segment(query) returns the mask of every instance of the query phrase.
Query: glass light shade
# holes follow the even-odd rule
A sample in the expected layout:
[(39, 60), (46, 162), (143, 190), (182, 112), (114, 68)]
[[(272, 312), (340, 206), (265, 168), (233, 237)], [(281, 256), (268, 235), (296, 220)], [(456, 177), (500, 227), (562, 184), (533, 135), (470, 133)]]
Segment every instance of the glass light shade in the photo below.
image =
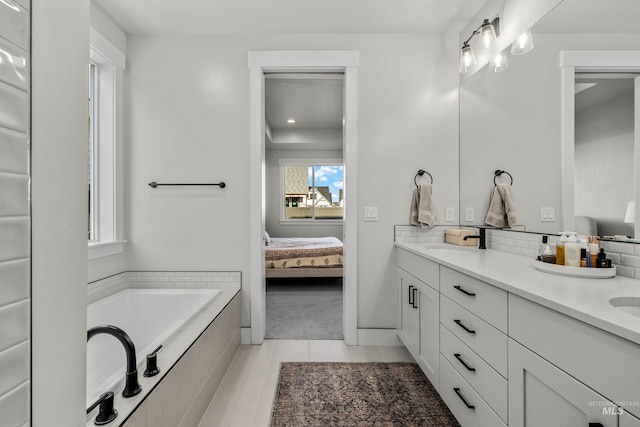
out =
[(502, 72), (508, 68), (508, 64), (506, 52), (501, 52), (492, 59), (489, 64), (488, 69), (489, 72), (496, 73)]
[(513, 43), (511, 49), (511, 54), (516, 55), (520, 55), (525, 54), (533, 50), (534, 46), (533, 37), (530, 29), (528, 29), (517, 38)]
[(460, 58), (460, 72), (465, 73), (469, 71), (469, 69), (477, 63), (476, 60), (475, 55), (472, 49), (469, 45), (465, 43), (462, 48)]
[(624, 220), (625, 223), (635, 223), (635, 202), (628, 202), (628, 204)]
[(496, 42), (496, 33), (493, 25), (489, 21), (488, 19), (485, 19), (480, 30), (481, 46), (483, 50), (489, 50), (495, 46)]

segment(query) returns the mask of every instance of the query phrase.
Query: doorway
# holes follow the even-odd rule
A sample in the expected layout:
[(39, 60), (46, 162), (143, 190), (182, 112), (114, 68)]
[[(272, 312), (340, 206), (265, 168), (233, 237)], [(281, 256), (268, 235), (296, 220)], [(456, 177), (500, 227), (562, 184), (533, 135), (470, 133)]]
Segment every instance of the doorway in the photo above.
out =
[(265, 338), (266, 315), (265, 289), (266, 291), (264, 244), (263, 238), (266, 224), (265, 213), (265, 74), (277, 72), (308, 72), (324, 73), (331, 72), (344, 74), (344, 88), (343, 161), (345, 166), (344, 187), (345, 198), (343, 232), (344, 251), (343, 286), (343, 330), (344, 340), (347, 345), (357, 345), (357, 211), (357, 69), (359, 62), (358, 52), (350, 51), (258, 51), (249, 53), (250, 83), (250, 168), (250, 198), (251, 202), (250, 223), (250, 286), (251, 344), (261, 344)]

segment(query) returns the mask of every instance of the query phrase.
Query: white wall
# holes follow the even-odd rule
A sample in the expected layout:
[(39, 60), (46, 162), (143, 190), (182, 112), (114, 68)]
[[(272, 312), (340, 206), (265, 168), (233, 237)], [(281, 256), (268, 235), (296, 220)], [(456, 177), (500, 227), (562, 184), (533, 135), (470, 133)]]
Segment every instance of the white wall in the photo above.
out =
[(82, 0), (32, 0), (32, 276), (32, 423), (34, 427), (53, 426), (85, 426), (86, 301), (87, 265), (87, 182), (87, 103), (88, 91), (87, 72), (89, 37), (89, 2)]
[(623, 220), (628, 202), (634, 200), (634, 98), (632, 94), (618, 98), (577, 113), (575, 120), (575, 211), (576, 215)]
[[(380, 221), (358, 223), (359, 277), (358, 328), (396, 328), (396, 289), (393, 224), (408, 224), (413, 178), (418, 169), (426, 169), (433, 175), (439, 216), (443, 219), (445, 206), (457, 207), (458, 194), (457, 57), (457, 34), (448, 35), (286, 35), (235, 37), (153, 37), (133, 36), (128, 39), (128, 58), (126, 102), (128, 124), (125, 130), (128, 184), (127, 217), (130, 231), (129, 270), (238, 270), (243, 272), (243, 326), (249, 326), (249, 237), (248, 233), (249, 213), (249, 106), (247, 52), (251, 50), (356, 50), (360, 51), (359, 86), (358, 210), (362, 212), (364, 206), (379, 206)], [(227, 181), (227, 189), (150, 189), (146, 184), (151, 181)]]

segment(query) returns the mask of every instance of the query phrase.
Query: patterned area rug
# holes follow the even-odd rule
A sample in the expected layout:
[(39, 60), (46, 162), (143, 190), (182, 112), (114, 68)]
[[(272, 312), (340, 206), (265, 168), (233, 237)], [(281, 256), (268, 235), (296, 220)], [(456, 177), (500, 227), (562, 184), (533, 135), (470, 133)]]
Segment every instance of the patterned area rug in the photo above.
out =
[(280, 374), (272, 414), (271, 427), (280, 427), (373, 426), (458, 427), (460, 426), (417, 364), (409, 363), (345, 363), (287, 362), (281, 364)]

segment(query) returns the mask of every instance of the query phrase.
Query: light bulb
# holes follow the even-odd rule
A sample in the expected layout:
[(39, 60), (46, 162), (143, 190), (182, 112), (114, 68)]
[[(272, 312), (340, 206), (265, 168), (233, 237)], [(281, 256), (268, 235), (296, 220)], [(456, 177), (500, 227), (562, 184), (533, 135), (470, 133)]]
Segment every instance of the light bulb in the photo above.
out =
[(489, 64), (488, 71), (494, 73), (498, 73), (503, 71), (507, 69), (508, 65), (507, 56), (505, 52), (501, 52), (492, 59)]
[(461, 51), (460, 62), (460, 73), (464, 73), (468, 72), (471, 67), (476, 64), (476, 59), (473, 51), (471, 47), (466, 43), (464, 43)]
[(491, 49), (494, 45), (496, 41), (496, 34), (495, 30), (493, 26), (486, 18), (483, 23), (480, 31), (481, 45), (483, 49), (487, 50)]
[(530, 29), (528, 29), (517, 38), (513, 43), (511, 49), (511, 54), (516, 55), (520, 55), (525, 54), (531, 51), (534, 47), (533, 37)]

